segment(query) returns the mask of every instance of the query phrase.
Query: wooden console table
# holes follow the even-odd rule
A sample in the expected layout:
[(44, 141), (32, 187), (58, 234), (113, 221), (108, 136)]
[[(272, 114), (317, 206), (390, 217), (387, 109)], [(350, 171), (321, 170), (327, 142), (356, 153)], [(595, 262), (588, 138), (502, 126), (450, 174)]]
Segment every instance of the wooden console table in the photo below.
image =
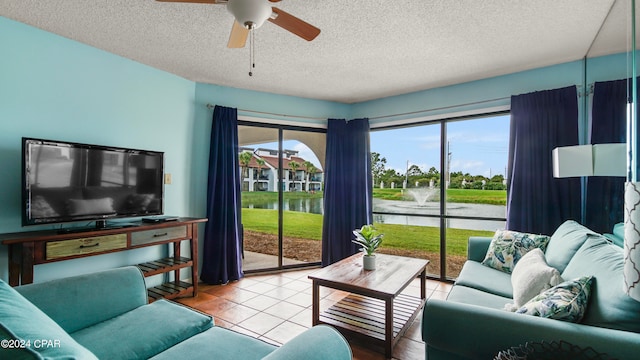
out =
[[(314, 326), (321, 323), (332, 325), (342, 332), (350, 336), (360, 336), (384, 346), (386, 358), (391, 358), (393, 347), (411, 324), (426, 301), (425, 279), (428, 260), (381, 254), (376, 254), (376, 270), (364, 271), (362, 265), (362, 252), (328, 266), (307, 276), (313, 281), (312, 294), (312, 322)], [(320, 313), (319, 286), (323, 286), (352, 293), (322, 313)], [(419, 275), (421, 297), (407, 296), (401, 292)]]
[[(151, 224), (136, 222), (120, 228), (91, 230), (87, 231), (62, 233), (56, 230), (51, 230), (0, 234), (0, 241), (9, 247), (9, 285), (15, 286), (33, 283), (35, 265), (81, 258), (163, 244), (173, 244), (173, 256), (137, 265), (146, 277), (174, 271), (174, 280), (148, 289), (150, 301), (161, 298), (174, 298), (187, 295), (197, 295), (198, 273), (197, 261), (198, 241), (198, 223), (206, 222), (206, 219), (192, 218), (179, 218), (178, 220)], [(180, 281), (180, 269), (191, 268), (191, 283)], [(181, 241), (190, 241), (190, 256), (184, 258), (181, 254)]]

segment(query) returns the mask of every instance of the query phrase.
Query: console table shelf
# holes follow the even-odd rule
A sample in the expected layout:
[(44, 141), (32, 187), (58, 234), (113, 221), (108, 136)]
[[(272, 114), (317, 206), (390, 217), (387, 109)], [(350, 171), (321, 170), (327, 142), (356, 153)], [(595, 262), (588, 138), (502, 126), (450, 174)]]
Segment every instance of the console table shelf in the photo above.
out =
[(171, 299), (175, 298), (189, 295), (193, 295), (194, 288), (191, 283), (180, 281), (177, 282), (170, 282), (159, 285), (148, 289), (148, 295), (150, 302), (153, 301), (164, 298), (167, 299)]
[[(15, 286), (33, 283), (34, 267), (36, 265), (135, 249), (145, 247), (163, 245), (172, 245), (173, 256), (143, 263), (137, 265), (146, 277), (173, 272), (174, 276), (172, 281), (148, 289), (149, 299), (151, 301), (161, 298), (172, 298), (189, 295), (197, 296), (198, 273), (197, 269), (198, 231), (198, 223), (206, 222), (206, 219), (192, 218), (179, 218), (178, 220), (158, 223), (130, 223), (120, 228), (106, 229), (94, 229), (80, 232), (60, 233), (54, 230), (50, 230), (5, 234), (0, 234), (0, 241), (9, 247), (9, 285)], [(190, 283), (181, 281), (180, 273), (181, 269), (191, 269)], [(189, 257), (182, 257), (180, 244), (188, 240), (190, 247)]]
[(144, 263), (136, 265), (143, 273), (145, 277), (147, 277), (181, 269), (184, 268), (192, 267), (193, 263), (190, 258), (180, 257), (177, 259), (173, 257), (166, 258)]

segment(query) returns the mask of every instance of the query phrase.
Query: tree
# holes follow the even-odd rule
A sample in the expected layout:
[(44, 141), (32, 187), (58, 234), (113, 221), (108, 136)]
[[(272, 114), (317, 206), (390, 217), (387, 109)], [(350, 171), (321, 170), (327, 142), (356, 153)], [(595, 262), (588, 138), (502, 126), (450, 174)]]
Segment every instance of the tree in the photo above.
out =
[(434, 167), (432, 166), (428, 171), (426, 174), (427, 178), (434, 179), (439, 179), (440, 175), (438, 170)]
[(496, 175), (494, 175), (490, 180), (490, 182), (502, 183), (504, 179), (504, 176), (500, 174)]
[(295, 174), (297, 170), (301, 165), (301, 164), (295, 161), (290, 161), (289, 164), (289, 168), (293, 171), (294, 179), (292, 180), (295, 180)]
[(256, 158), (256, 161), (258, 169), (258, 180), (260, 179), (261, 171), (262, 167), (266, 164), (266, 161), (264, 159), (260, 158)]
[(314, 164), (309, 161), (305, 161), (303, 164), (306, 170), (307, 174), (307, 182), (310, 182), (311, 180), (311, 175), (314, 174), (317, 170)]
[(242, 169), (247, 169), (247, 177), (248, 175), (248, 167), (253, 155), (251, 152), (248, 152), (244, 151), (246, 152), (241, 152), (239, 155), (239, 159)]
[(378, 184), (386, 170), (385, 165), (387, 162), (386, 158), (380, 156), (380, 154), (376, 152), (371, 152), (371, 168), (373, 180), (375, 184)]
[(408, 175), (408, 176), (412, 177), (413, 176), (423, 176), (424, 173), (422, 171), (418, 166), (414, 164), (415, 165), (411, 165), (407, 171)]
[(384, 186), (390, 186), (391, 183), (394, 182), (398, 185), (402, 184), (402, 181), (404, 181), (405, 177), (397, 172), (396, 170), (392, 169), (386, 169), (382, 175), (381, 175), (379, 180), (384, 182), (386, 185)]

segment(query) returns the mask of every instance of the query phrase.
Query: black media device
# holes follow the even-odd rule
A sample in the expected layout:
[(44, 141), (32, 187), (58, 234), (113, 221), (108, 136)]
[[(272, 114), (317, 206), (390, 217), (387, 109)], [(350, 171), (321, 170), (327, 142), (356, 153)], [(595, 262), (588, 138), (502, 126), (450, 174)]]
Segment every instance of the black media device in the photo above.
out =
[(147, 223), (160, 223), (164, 222), (177, 221), (179, 217), (171, 216), (155, 216), (151, 217), (145, 217), (141, 219), (142, 222)]
[(22, 138), (23, 169), (22, 174), (22, 226), (82, 221), (96, 221), (96, 228), (105, 228), (107, 219), (163, 215), (163, 177), (164, 153), (162, 152), (29, 138)]

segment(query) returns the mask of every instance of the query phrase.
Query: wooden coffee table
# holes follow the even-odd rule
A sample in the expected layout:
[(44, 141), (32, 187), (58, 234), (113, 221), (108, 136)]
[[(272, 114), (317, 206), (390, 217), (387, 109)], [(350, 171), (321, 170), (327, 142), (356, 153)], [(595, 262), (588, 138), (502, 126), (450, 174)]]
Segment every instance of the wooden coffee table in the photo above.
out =
[[(364, 271), (362, 265), (362, 253), (359, 253), (324, 268), (308, 276), (313, 282), (312, 295), (313, 299), (312, 306), (313, 326), (322, 323), (332, 325), (347, 336), (362, 337), (384, 346), (386, 358), (391, 358), (394, 345), (409, 327), (426, 301), (425, 279), (428, 260), (381, 254), (376, 254), (376, 270)], [(325, 311), (320, 314), (319, 286), (327, 287), (352, 293)], [(400, 293), (418, 276), (420, 277), (420, 298)]]

